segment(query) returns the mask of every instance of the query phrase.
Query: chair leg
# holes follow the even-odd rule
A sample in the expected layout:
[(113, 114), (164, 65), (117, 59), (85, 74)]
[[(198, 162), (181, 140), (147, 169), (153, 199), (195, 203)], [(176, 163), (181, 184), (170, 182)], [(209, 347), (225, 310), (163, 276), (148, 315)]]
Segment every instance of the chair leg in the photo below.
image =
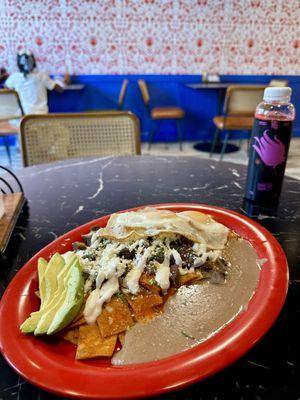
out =
[(221, 151), (220, 157), (220, 161), (223, 160), (224, 155), (227, 145), (230, 133), (228, 131), (225, 135), (224, 142), (223, 140), (223, 145)]
[(148, 148), (148, 152), (151, 148), (151, 146), (153, 142), (155, 133), (155, 125), (154, 121), (151, 121), (151, 125), (149, 139)]
[(243, 138), (241, 137), (239, 140), (239, 142), (238, 147), (241, 148)]
[(220, 130), (218, 129), (216, 129), (214, 135), (213, 140), (211, 146), (210, 153), (209, 157), (211, 158), (214, 152), (216, 145), (217, 142), (219, 138)]
[(181, 125), (181, 121), (179, 119), (176, 121), (177, 127), (177, 132), (179, 144), (180, 151), (182, 151), (182, 138)]
[(3, 138), (4, 144), (6, 148), (7, 155), (9, 160), (9, 164), (12, 165), (12, 161), (9, 142), (9, 137), (5, 136)]

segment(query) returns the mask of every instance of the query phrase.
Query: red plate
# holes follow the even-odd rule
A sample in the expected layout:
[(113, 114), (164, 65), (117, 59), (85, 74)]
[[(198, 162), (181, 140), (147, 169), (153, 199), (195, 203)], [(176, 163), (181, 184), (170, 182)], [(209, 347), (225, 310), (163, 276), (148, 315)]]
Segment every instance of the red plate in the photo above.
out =
[(273, 236), (257, 223), (237, 213), (217, 207), (193, 204), (163, 204), (155, 207), (177, 211), (195, 210), (210, 214), (218, 221), (224, 224), (252, 243), (259, 257), (268, 259), (261, 271), (259, 285), (249, 304), (249, 308), (217, 334), (194, 348), (159, 361), (120, 367), (111, 366), (110, 361), (97, 360), (93, 361), (79, 362), (74, 359), (75, 349), (73, 345), (63, 341), (39, 339), (31, 335), (25, 336), (20, 333), (19, 326), (38, 305), (34, 292), (37, 288), (37, 277), (36, 268), (38, 256), (48, 258), (55, 252), (65, 252), (71, 248), (71, 243), (80, 239), (81, 235), (88, 232), (90, 227), (96, 225), (105, 226), (109, 216), (92, 221), (71, 231), (52, 242), (33, 257), (16, 275), (8, 287), (0, 303), (0, 348), (9, 364), (24, 378), (43, 389), (61, 395), (76, 398), (101, 399), (106, 398), (133, 398), (160, 394), (186, 386), (209, 376), (229, 365), (250, 349), (270, 327), (278, 315), (282, 307), (287, 293), (288, 281), (288, 267), (284, 252)]

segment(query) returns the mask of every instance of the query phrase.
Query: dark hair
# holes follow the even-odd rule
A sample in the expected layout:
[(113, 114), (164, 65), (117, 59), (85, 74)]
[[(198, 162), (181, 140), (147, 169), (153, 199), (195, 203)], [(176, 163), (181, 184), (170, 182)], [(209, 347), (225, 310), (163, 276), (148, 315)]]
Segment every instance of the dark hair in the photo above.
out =
[(27, 75), (33, 71), (36, 66), (36, 62), (34, 57), (33, 54), (29, 53), (23, 53), (17, 55), (17, 64), (20, 71), (21, 72), (23, 73), (25, 78), (26, 78)]

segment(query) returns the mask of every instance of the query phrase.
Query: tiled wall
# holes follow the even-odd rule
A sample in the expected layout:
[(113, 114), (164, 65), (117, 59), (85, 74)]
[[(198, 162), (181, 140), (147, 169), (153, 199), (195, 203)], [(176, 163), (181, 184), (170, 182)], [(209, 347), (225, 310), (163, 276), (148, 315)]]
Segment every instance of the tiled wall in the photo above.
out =
[(203, 71), (218, 72), (222, 74), (284, 74), (295, 75), (300, 74), (300, 0), (29, 0), (0, 0), (0, 66), (6, 66), (11, 72), (15, 67), (15, 54), (18, 49), (27, 48), (35, 53), (42, 68), (51, 73), (65, 73), (66, 65), (72, 74), (198, 74)]

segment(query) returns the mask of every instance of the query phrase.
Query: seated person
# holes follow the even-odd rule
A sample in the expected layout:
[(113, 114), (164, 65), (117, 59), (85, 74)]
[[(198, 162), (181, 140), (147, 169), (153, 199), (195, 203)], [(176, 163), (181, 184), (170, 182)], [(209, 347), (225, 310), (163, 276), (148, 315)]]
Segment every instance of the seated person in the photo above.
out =
[(2, 83), (8, 78), (8, 74), (5, 68), (4, 67), (0, 67), (0, 88), (2, 87)]
[(32, 53), (28, 53), (17, 54), (17, 64), (20, 72), (16, 72), (9, 76), (5, 83), (6, 88), (17, 90), (23, 110), (25, 114), (44, 114), (48, 113), (48, 106), (47, 89), (62, 92), (63, 88), (53, 80), (44, 72), (35, 71), (36, 66), (36, 62)]

